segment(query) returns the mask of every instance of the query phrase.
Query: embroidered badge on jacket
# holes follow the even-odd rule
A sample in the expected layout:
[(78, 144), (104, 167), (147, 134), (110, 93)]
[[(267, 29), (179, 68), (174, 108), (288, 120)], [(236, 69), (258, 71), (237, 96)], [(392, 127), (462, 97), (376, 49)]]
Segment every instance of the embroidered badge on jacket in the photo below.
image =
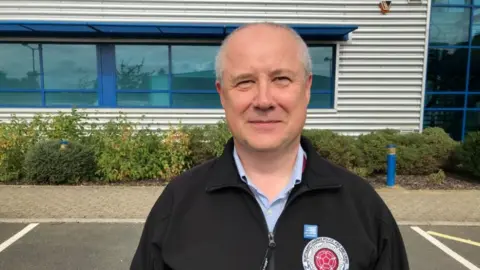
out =
[(337, 241), (331, 238), (327, 237), (320, 237), (310, 241), (305, 248), (303, 252), (302, 259), (303, 265), (305, 270), (349, 270), (349, 260), (348, 255), (344, 247)]

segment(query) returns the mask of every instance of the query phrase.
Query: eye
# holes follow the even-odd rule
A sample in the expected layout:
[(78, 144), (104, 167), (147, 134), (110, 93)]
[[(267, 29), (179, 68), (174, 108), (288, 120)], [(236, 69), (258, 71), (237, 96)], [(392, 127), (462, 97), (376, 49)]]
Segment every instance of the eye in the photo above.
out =
[(274, 82), (275, 82), (283, 86), (284, 86), (288, 85), (291, 81), (292, 80), (288, 77), (284, 76), (274, 77)]
[(290, 79), (289, 78), (284, 76), (279, 76), (281, 77), (276, 77), (275, 80), (279, 80), (282, 81), (286, 80), (290, 81)]
[(253, 80), (244, 80), (239, 82), (235, 85), (238, 87), (246, 87), (253, 83)]

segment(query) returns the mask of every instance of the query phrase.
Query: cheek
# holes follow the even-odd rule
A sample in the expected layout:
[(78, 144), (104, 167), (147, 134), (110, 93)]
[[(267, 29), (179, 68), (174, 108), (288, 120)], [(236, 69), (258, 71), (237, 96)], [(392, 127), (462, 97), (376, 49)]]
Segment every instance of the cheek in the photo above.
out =
[(302, 91), (294, 90), (291, 90), (287, 91), (278, 91), (276, 95), (275, 94), (275, 98), (278, 104), (283, 107), (289, 111), (294, 111), (300, 109), (305, 106), (306, 106), (308, 101), (304, 92)]
[(250, 106), (252, 102), (253, 98), (251, 93), (249, 92), (238, 92), (240, 91), (233, 93), (232, 92), (230, 96), (229, 94), (228, 101), (228, 105), (230, 110), (235, 112), (236, 113), (240, 113), (248, 109)]

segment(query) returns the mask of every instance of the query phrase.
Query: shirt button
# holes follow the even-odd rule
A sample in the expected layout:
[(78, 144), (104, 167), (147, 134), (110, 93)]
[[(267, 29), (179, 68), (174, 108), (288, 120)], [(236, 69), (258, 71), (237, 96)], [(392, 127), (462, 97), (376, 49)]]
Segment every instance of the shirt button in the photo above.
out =
[(268, 215), (271, 215), (272, 214), (272, 210), (269, 209), (267, 212)]

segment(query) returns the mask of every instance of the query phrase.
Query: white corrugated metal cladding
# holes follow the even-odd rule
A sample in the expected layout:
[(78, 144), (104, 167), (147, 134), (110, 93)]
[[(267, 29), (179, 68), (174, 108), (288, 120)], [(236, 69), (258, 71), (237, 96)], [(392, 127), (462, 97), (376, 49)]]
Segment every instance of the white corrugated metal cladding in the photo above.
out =
[[(310, 110), (306, 127), (327, 129), (353, 135), (377, 129), (392, 128), (409, 131), (421, 129), (422, 96), (428, 11), (427, 1), (412, 1), (422, 3), (408, 3), (408, 0), (392, 1), (391, 11), (386, 16), (380, 13), (378, 0), (196, 0), (107, 0), (97, 1), (83, 0), (69, 1), (13, 0), (0, 2), (0, 20), (23, 20), (128, 21), (199, 22), (219, 22), (238, 23), (265, 20), (284, 23), (307, 24), (355, 24), (360, 27), (352, 33), (350, 41), (339, 44), (339, 52), (337, 57), (336, 100), (335, 108), (330, 110), (316, 109)], [(223, 117), (222, 110), (140, 109), (123, 111), (135, 118), (145, 113), (147, 119), (165, 127), (180, 120), (183, 124), (214, 123)], [(49, 110), (15, 109), (0, 109), (0, 119), (5, 120), (14, 112), (19, 116), (30, 117), (35, 112), (45, 112)], [(106, 120), (117, 115), (118, 110), (106, 109), (99, 109), (99, 116)]]

